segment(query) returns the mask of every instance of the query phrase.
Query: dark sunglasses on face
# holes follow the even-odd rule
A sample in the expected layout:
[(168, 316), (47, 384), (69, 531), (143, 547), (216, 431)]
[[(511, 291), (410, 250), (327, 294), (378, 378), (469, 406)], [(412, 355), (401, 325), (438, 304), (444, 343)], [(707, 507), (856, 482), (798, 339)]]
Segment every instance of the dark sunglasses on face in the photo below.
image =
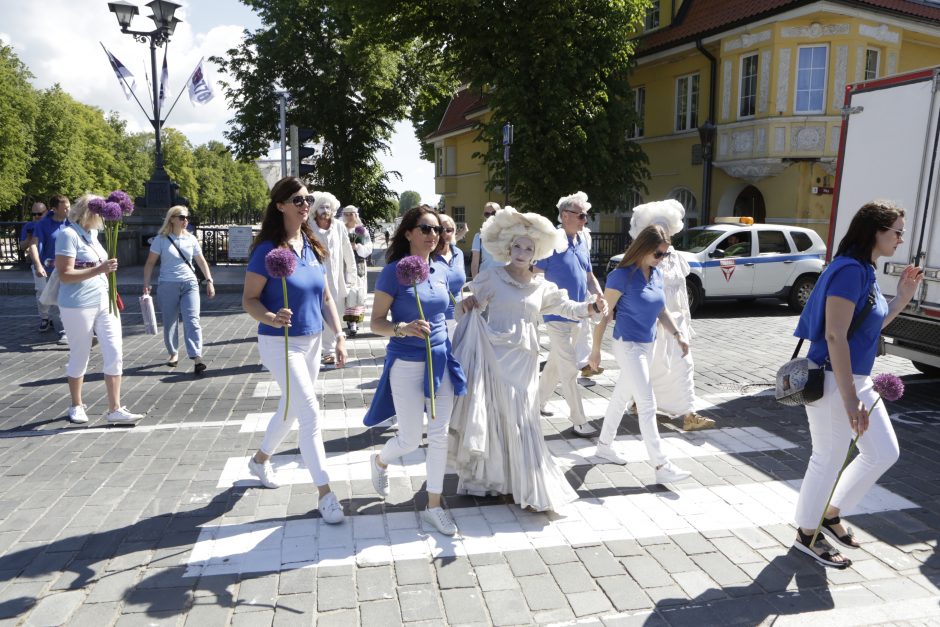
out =
[(32, 217), (41, 217), (45, 214), (43, 213), (31, 213)]
[(443, 232), (443, 228), (439, 226), (430, 225), (426, 224), (419, 224), (415, 227), (421, 230), (422, 234), (427, 235), (433, 231), (435, 234), (439, 235)]
[(657, 259), (661, 259), (665, 257), (671, 256), (671, 252), (667, 250), (668, 251), (658, 251), (658, 250), (653, 253), (654, 258)]
[(189, 216), (187, 215), (177, 215), (176, 218), (177, 219), (181, 221), (187, 221), (189, 220)]
[(564, 210), (567, 212), (576, 216), (579, 220), (583, 221), (587, 221), (588, 217), (587, 213), (567, 210)]
[(447, 233), (454, 233), (455, 231), (455, 229), (450, 227), (444, 227), (443, 231)]
[(304, 196), (299, 195), (293, 197), (290, 199), (291, 203), (298, 207), (302, 207), (305, 203), (308, 205), (312, 206), (314, 202), (314, 196), (310, 195)]

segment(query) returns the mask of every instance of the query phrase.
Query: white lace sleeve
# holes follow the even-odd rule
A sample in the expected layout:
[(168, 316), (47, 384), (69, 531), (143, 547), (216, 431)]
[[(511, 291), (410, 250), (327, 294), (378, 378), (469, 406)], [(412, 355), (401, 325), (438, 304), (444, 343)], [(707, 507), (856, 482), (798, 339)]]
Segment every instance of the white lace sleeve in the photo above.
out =
[(537, 280), (541, 280), (542, 300), (540, 310), (542, 314), (549, 314), (558, 315), (569, 319), (586, 318), (589, 314), (589, 306), (596, 299), (592, 294), (587, 301), (580, 303), (569, 299), (567, 290), (559, 289), (556, 284), (539, 276)]
[(479, 272), (469, 285), (471, 292), (479, 304), (481, 310), (485, 309), (488, 304), (493, 298), (497, 285), (498, 278), (494, 274), (494, 269), (490, 268)]

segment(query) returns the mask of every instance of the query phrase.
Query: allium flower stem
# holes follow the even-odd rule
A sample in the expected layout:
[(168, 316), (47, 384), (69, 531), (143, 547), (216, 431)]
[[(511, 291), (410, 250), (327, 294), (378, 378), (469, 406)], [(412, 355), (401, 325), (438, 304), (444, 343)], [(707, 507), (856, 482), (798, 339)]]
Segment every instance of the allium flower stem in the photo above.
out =
[[(286, 375), (285, 379), (285, 409), (283, 419), (286, 422), (289, 408), (290, 386), (289, 353), (289, 331), (287, 326), (283, 327), (285, 342), (285, 371)], [(284, 307), (288, 308), (288, 298), (286, 277), (281, 277), (282, 290), (284, 302)]]
[[(435, 392), (433, 369), (432, 355), (430, 337), (426, 335), (425, 339), (427, 359), (428, 376), (429, 386), (431, 412), (431, 420), (436, 419)], [(418, 293), (417, 284), (413, 283), (416, 301), (420, 318), (426, 320)]]

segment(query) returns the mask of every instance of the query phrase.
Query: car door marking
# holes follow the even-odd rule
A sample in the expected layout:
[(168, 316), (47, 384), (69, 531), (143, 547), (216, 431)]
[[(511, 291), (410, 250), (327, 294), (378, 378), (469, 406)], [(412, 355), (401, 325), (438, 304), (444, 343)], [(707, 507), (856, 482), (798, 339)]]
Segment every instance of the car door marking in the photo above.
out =
[(736, 266), (735, 259), (720, 259), (720, 267), (723, 274), (726, 280), (726, 282), (730, 282), (732, 276), (733, 276)]

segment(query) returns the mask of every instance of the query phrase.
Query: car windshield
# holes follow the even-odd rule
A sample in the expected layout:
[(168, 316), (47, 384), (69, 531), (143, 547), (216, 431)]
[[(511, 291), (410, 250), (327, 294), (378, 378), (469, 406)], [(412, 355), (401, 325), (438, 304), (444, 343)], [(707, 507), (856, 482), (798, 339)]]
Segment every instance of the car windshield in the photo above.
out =
[(705, 249), (719, 237), (727, 232), (720, 230), (708, 230), (690, 229), (682, 234), (680, 238), (675, 238), (672, 243), (676, 250), (694, 253), (699, 253)]

